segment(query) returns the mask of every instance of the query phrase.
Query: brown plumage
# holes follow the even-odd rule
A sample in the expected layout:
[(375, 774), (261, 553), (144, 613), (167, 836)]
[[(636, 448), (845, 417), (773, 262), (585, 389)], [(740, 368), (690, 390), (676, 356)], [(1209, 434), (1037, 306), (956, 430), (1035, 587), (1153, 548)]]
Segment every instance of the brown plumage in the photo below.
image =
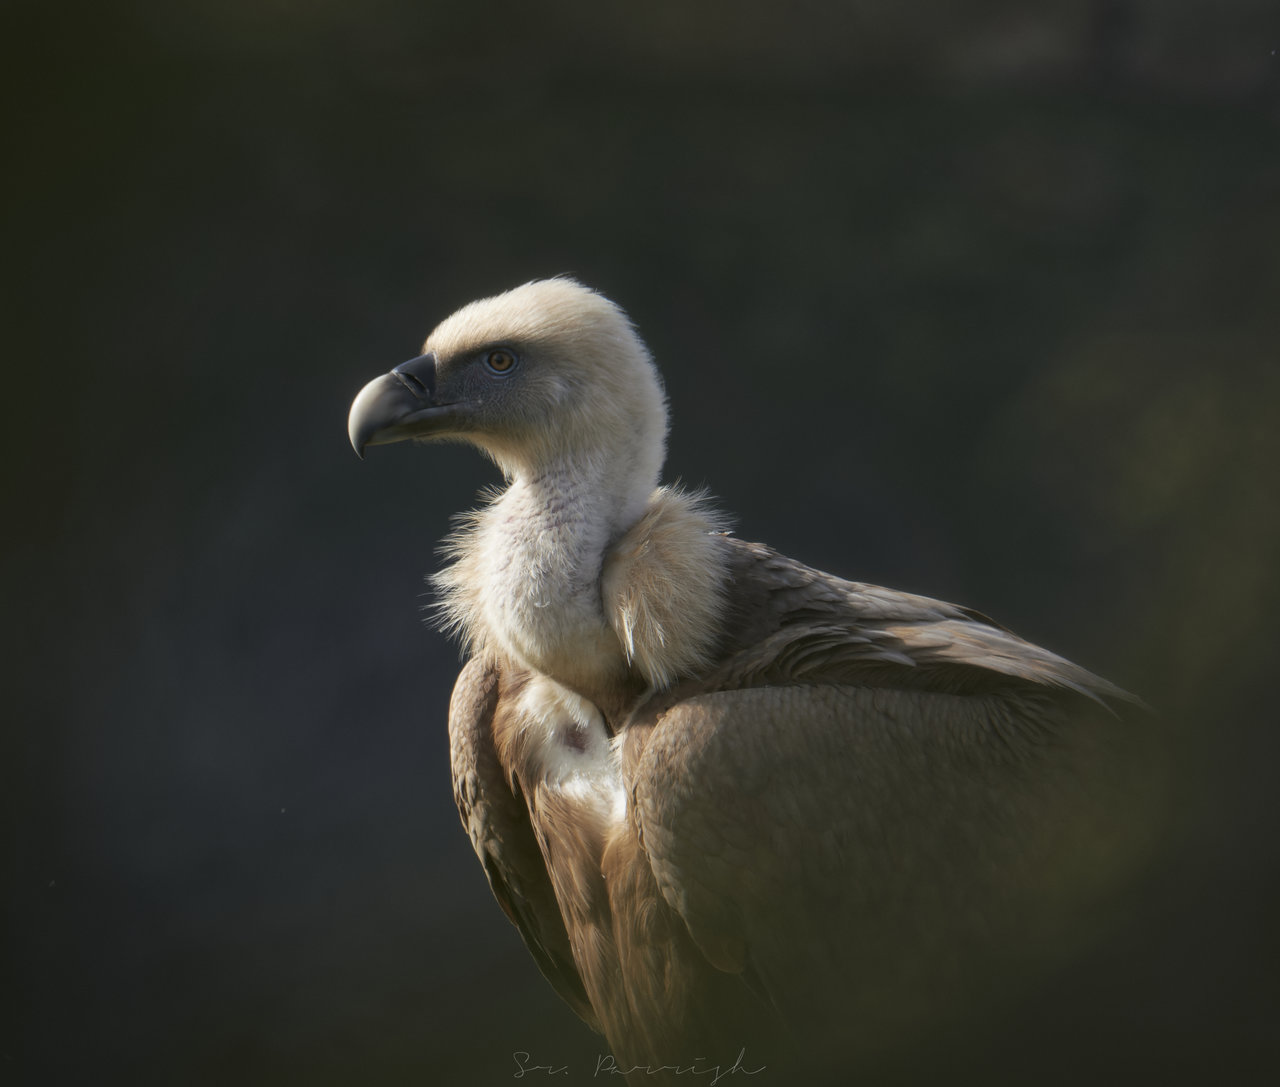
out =
[(1141, 834), (1131, 802), (1134, 700), (1116, 687), (964, 608), (879, 587), (843, 581), (726, 534), (702, 501), (657, 485), (667, 422), (660, 382), (643, 345), (617, 306), (568, 279), (535, 282), (464, 308), (433, 331), (420, 357), (365, 387), (351, 408), (350, 434), (356, 448), (405, 438), (465, 440), (501, 466), (508, 485), (451, 540), (452, 565), (438, 578), (445, 624), (461, 636), (470, 656), (454, 689), (449, 726), (456, 802), (495, 895), (559, 995), (609, 1042), (620, 1066), (642, 1069), (717, 1060), (728, 1066), (745, 1045), (756, 1064), (813, 1069), (920, 1034), (981, 998), (1042, 954), (1124, 866)]

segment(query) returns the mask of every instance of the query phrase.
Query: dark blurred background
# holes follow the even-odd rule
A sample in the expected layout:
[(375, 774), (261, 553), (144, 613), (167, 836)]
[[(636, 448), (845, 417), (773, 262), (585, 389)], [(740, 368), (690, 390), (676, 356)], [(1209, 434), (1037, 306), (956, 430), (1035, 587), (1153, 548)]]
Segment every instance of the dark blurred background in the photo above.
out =
[[(346, 442), (346, 408), (364, 381), (411, 356), (436, 321), (464, 302), (542, 275), (571, 272), (628, 308), (664, 369), (675, 418), (667, 476), (713, 489), (745, 535), (836, 573), (967, 603), (1141, 694), (1165, 712), (1174, 769), (1170, 825), (1123, 922), (972, 1042), (983, 1083), (1238, 1082), (1275, 1059), (1280, 1031), (1276, 666), (1280, 512), (1280, 15), (1263, 0), (1016, 2), (459, 3), (248, 0), (66, 6), (18, 1), (5, 5), (7, 413), (3, 439), (7, 957), (0, 1079), (11, 1083), (496, 1084), (511, 1081), (517, 1049), (589, 1078), (598, 1044), (546, 986), (492, 898), (452, 808), (444, 719), (458, 651), (422, 622), (437, 541), (495, 472), (467, 450), (392, 448), (359, 463)], [(907, 1063), (891, 1082), (936, 1082)]]

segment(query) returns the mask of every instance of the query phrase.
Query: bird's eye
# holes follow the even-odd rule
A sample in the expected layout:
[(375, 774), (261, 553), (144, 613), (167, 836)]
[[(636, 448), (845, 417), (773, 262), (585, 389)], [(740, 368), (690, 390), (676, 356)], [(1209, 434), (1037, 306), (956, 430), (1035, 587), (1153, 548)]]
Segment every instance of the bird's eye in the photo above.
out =
[(496, 349), (489, 352), (484, 360), (489, 370), (497, 374), (505, 374), (514, 369), (517, 361), (516, 356), (511, 351), (504, 349)]

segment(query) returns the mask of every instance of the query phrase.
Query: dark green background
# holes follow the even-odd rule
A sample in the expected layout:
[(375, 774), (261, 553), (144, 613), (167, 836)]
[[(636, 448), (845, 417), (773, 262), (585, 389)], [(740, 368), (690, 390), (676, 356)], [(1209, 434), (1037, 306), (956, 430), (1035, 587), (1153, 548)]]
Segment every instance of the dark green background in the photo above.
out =
[[(964, 602), (1135, 690), (1165, 712), (1175, 771), (1167, 847), (1142, 880), (1129, 921), (973, 1041), (963, 1072), (984, 1083), (1235, 1082), (1275, 1057), (1280, 1030), (1276, 676), (1280, 434), (1280, 20), (1267, 2), (911, 3), (480, 4), (209, 1), (197, 4), (6, 5), (8, 346), (3, 490), (10, 977), (0, 1034), (0, 1079), (19, 1083), (496, 1084), (511, 1082), (515, 1049), (589, 1077), (597, 1044), (556, 1000), (492, 900), (451, 805), (444, 722), (457, 651), (421, 622), (436, 542), (494, 472), (466, 449), (378, 449), (361, 465), (346, 445), (345, 411), (363, 382), (412, 355), (433, 324), (461, 303), (541, 275), (571, 272), (628, 308), (664, 369), (675, 418), (667, 477), (712, 488), (744, 534), (842, 575)], [(926, 1048), (885, 1082), (939, 1082)]]

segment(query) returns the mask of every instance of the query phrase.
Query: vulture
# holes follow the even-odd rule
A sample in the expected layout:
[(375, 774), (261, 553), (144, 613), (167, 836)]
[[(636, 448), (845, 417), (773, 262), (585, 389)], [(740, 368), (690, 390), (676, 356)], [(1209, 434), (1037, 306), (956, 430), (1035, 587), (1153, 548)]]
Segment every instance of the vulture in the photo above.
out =
[(417, 357), (366, 384), (350, 406), (349, 437), (356, 451), (401, 440), (468, 442), (496, 463), (506, 483), (463, 519), (446, 545), (447, 567), (434, 577), (441, 625), (461, 641), (466, 659), (451, 696), (448, 727), (455, 802), (493, 893), (555, 991), (608, 1042), (613, 1066), (633, 1083), (690, 1082), (692, 1073), (773, 1070), (779, 1083), (942, 1032), (1078, 942), (1137, 851), (1140, 780), (1130, 753), (1146, 708), (1120, 688), (963, 606), (833, 576), (730, 533), (706, 496), (659, 483), (669, 422), (664, 387), (644, 342), (619, 306), (570, 278), (550, 278), (468, 304), (437, 326)]

